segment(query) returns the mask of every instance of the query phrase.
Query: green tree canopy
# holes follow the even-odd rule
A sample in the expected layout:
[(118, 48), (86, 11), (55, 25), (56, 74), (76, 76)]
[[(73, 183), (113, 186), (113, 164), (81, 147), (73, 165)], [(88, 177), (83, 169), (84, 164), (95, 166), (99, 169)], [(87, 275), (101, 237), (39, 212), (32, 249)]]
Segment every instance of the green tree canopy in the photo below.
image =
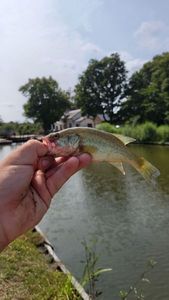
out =
[(127, 101), (124, 102), (119, 112), (119, 117), (122, 122), (128, 121), (136, 123), (141, 123), (145, 121), (151, 121), (157, 124), (169, 124), (169, 53), (164, 53), (161, 55), (155, 56), (152, 61), (145, 64), (140, 71), (135, 72), (131, 77), (129, 83), (129, 96), (127, 97)]
[(103, 114), (105, 121), (107, 117), (110, 122), (116, 122), (116, 112), (117, 108), (120, 104), (122, 99), (125, 95), (127, 83), (127, 72), (124, 63), (116, 52), (109, 57), (104, 57), (101, 61), (95, 60), (91, 60), (87, 68), (79, 78), (79, 82), (75, 88), (75, 99), (77, 106), (81, 108), (83, 113), (94, 117), (98, 114)]
[(60, 89), (57, 82), (52, 77), (46, 78), (44, 77), (42, 78), (29, 79), (28, 83), (20, 87), (19, 89), (28, 99), (27, 103), (23, 107), (25, 116), (32, 119), (37, 123), (41, 123), (45, 131), (49, 130), (52, 123), (59, 119), (65, 110), (71, 106), (68, 100), (68, 94)]

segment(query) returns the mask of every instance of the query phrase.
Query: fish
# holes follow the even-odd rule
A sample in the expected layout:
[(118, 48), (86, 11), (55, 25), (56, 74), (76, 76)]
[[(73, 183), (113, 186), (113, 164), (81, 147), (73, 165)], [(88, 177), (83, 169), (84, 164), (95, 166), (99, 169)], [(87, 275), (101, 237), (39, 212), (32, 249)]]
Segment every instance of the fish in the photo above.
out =
[(140, 157), (133, 153), (126, 145), (130, 143), (135, 141), (135, 139), (118, 134), (114, 134), (93, 128), (85, 127), (71, 127), (73, 128), (68, 128), (61, 131), (51, 133), (43, 138), (43, 142), (48, 148), (48, 153), (57, 157), (64, 157), (77, 156), (82, 153), (89, 153), (92, 157), (93, 162), (106, 162), (117, 168), (125, 176), (124, 163), (128, 163), (144, 177), (146, 181), (150, 182), (155, 185), (157, 177), (160, 175), (160, 171), (153, 165), (143, 157)]

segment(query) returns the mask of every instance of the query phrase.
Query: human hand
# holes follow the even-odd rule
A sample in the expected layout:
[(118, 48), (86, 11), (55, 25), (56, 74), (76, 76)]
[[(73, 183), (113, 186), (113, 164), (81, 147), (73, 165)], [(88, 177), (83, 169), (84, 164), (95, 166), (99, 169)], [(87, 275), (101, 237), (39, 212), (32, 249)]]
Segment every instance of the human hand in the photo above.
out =
[(63, 158), (54, 158), (48, 155), (48, 150), (45, 145), (38, 141), (30, 140), (12, 152), (7, 158), (0, 162), (0, 251), (4, 248), (17, 237), (29, 229), (34, 227), (39, 222), (50, 206), (51, 200), (54, 195), (69, 178), (76, 172), (82, 168), (87, 166), (91, 161), (91, 157), (87, 154), (83, 154), (78, 157), (71, 157), (66, 160)]

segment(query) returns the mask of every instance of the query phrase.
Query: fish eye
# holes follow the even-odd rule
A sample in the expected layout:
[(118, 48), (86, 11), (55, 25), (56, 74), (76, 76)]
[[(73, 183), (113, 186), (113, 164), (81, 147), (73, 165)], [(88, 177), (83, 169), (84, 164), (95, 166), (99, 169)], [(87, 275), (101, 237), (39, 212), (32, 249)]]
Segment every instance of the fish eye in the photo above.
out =
[(47, 136), (51, 142), (53, 142), (60, 137), (59, 133), (57, 132), (53, 132), (55, 133), (52, 133)]
[(59, 133), (57, 132), (55, 133), (53, 133), (53, 137), (57, 139), (60, 137)]

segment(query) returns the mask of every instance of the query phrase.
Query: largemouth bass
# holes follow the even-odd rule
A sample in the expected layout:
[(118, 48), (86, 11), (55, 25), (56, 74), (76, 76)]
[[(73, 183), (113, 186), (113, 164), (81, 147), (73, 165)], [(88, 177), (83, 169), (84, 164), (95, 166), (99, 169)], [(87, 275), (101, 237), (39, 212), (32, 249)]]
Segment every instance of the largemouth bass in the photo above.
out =
[(154, 184), (156, 177), (160, 175), (160, 171), (149, 162), (142, 157), (139, 157), (132, 153), (126, 145), (127, 144), (134, 141), (134, 139), (120, 135), (113, 134), (95, 129), (91, 128), (79, 127), (74, 128), (70, 128), (57, 132), (52, 133), (43, 138), (43, 143), (48, 147), (49, 153), (57, 157), (61, 156), (63, 157), (76, 156), (82, 153), (89, 153), (92, 157), (94, 161), (102, 161), (107, 162), (111, 164), (119, 170), (125, 175), (123, 163), (127, 163), (134, 167), (146, 180)]

